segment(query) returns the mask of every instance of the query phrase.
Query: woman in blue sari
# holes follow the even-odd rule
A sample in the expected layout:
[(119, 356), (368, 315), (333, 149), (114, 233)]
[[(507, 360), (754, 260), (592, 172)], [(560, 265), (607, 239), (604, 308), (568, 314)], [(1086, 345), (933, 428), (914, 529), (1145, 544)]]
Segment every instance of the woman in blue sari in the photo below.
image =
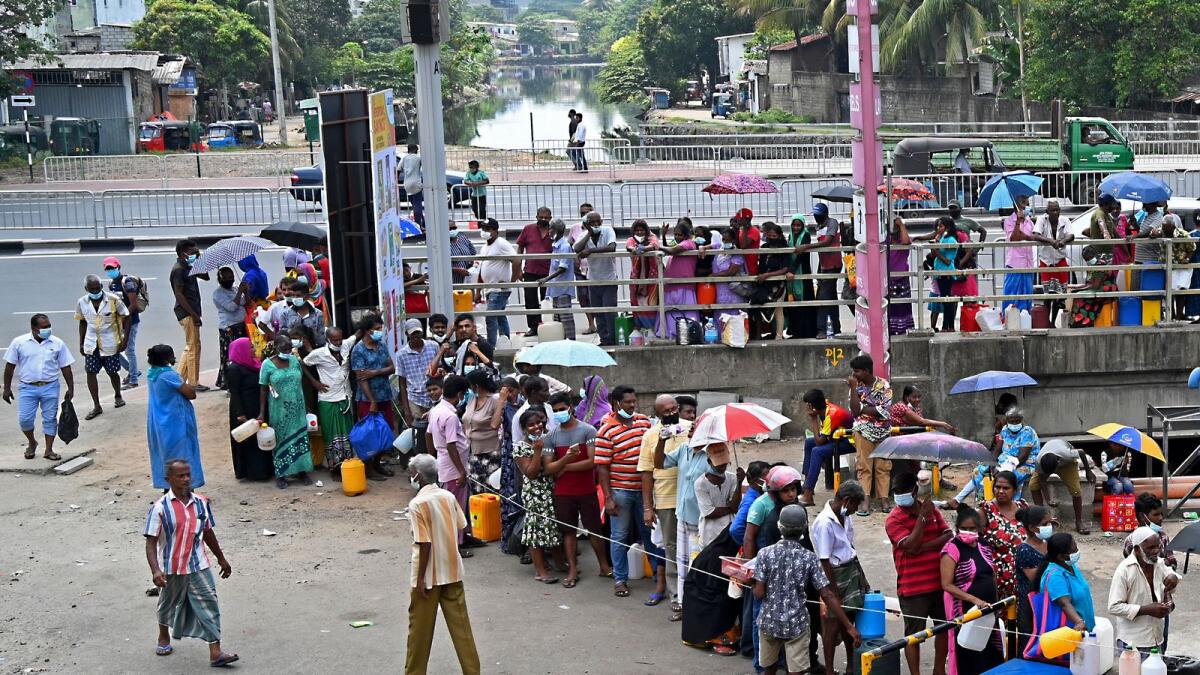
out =
[(172, 347), (160, 344), (149, 348), (147, 355), (148, 362), (149, 400), (147, 422), (147, 433), (153, 486), (165, 490), (171, 488), (166, 479), (166, 462), (175, 459), (186, 460), (191, 467), (192, 487), (197, 489), (205, 484), (201, 461), (196, 418), (191, 401), (196, 398), (196, 392), (172, 367), (176, 360)]

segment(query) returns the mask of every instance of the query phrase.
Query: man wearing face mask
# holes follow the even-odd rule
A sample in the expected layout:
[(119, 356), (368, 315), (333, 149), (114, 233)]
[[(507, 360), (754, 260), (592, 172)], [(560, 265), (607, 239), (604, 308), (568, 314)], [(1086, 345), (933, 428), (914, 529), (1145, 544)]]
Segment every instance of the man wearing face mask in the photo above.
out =
[[(377, 315), (372, 314), (365, 317), (359, 325), (364, 336), (351, 348), (350, 367), (356, 387), (357, 418), (361, 419), (371, 412), (378, 412), (382, 413), (394, 432), (396, 426), (393, 413), (392, 392), (389, 377), (396, 372), (384, 341), (383, 320)], [(380, 472), (386, 476), (391, 471), (379, 464)]]
[[(577, 530), (572, 525), (579, 523), (589, 532), (599, 532), (603, 527), (600, 517), (600, 508), (595, 487), (595, 450), (596, 429), (576, 418), (571, 409), (569, 396), (560, 393), (551, 399), (551, 412), (547, 424), (548, 433), (542, 438), (544, 448), (543, 461), (544, 470), (555, 479), (552, 496), (555, 516), (563, 538), (568, 567), (567, 577), (562, 582), (566, 588), (572, 588), (579, 581)], [(601, 576), (609, 576), (613, 572), (608, 560), (605, 542), (599, 536), (590, 536), (589, 541), (597, 560)], [(563, 461), (572, 447), (576, 448), (573, 460)]]
[[(1169, 550), (1170, 538), (1166, 533), (1162, 523), (1164, 522), (1163, 505), (1162, 500), (1153, 494), (1148, 492), (1137, 495), (1134, 505), (1134, 512), (1139, 526), (1146, 526), (1158, 533), (1162, 544), (1162, 550), (1160, 555), (1169, 567), (1175, 570), (1178, 566), (1178, 562), (1173, 552)], [(1124, 544), (1123, 556), (1128, 557), (1133, 551), (1134, 545), (1131, 535), (1126, 537)]]
[[(829, 215), (828, 204), (818, 203), (813, 206), (812, 212), (817, 228), (817, 249), (827, 249), (818, 253), (818, 274), (840, 274), (842, 270), (842, 253), (835, 248), (842, 246), (840, 227), (838, 221)], [(826, 333), (831, 327), (833, 335), (841, 334), (840, 307), (835, 305), (817, 307), (816, 314), (817, 330), (818, 334)], [(818, 300), (836, 300), (838, 296), (838, 277), (818, 279), (816, 295)]]
[(1133, 553), (1118, 564), (1113, 576), (1108, 598), (1108, 609), (1112, 619), (1114, 632), (1118, 637), (1118, 649), (1132, 647), (1142, 653), (1142, 660), (1153, 648), (1163, 654), (1166, 639), (1165, 620), (1176, 608), (1172, 598), (1180, 578), (1160, 557), (1162, 543), (1158, 533), (1148, 526), (1141, 526), (1130, 535), (1133, 545)]
[[(474, 256), (478, 253), (467, 235), (459, 230), (455, 221), (451, 218), (448, 223), (450, 243), (450, 256)], [(453, 282), (457, 284), (463, 283), (469, 275), (473, 260), (451, 260), (451, 267)]]
[(709, 545), (730, 522), (740, 503), (740, 486), (745, 473), (739, 468), (738, 472), (727, 471), (728, 462), (714, 465), (710, 459), (705, 474), (696, 480), (694, 487), (699, 513), (698, 529), (700, 550)]
[[(612, 253), (616, 251), (616, 235), (612, 227), (604, 224), (600, 212), (590, 211), (584, 218), (583, 223), (587, 233), (575, 243), (574, 248), (580, 262), (587, 261), (589, 278), (594, 281), (613, 281), (614, 285), (599, 285), (583, 287), (580, 293), (588, 296), (587, 306), (598, 308), (608, 308), (617, 306), (617, 287), (615, 283), (618, 277), (616, 258), (598, 254)], [(615, 314), (610, 312), (597, 312), (596, 317), (601, 346), (616, 346)]]
[(652, 527), (657, 520), (662, 535), (669, 562), (667, 566), (668, 580), (672, 603), (678, 604), (680, 583), (677, 574), (676, 551), (676, 516), (678, 467), (655, 468), (655, 454), (660, 451), (665, 455), (673, 454), (682, 446), (687, 445), (692, 423), (680, 419), (678, 402), (670, 394), (661, 394), (655, 399), (654, 408), (658, 419), (642, 437), (637, 467), (642, 481), (643, 509), (642, 517), (646, 525)]
[(313, 337), (314, 347), (324, 347), (326, 342), (326, 334), (325, 320), (321, 311), (313, 306), (308, 298), (309, 292), (309, 286), (306, 282), (298, 280), (292, 284), (287, 306), (281, 313), (279, 319), (279, 331), (282, 335), (288, 333), (297, 326), (301, 326), (308, 330)]
[[(486, 239), (481, 251), (482, 256), (515, 256), (511, 259), (485, 260), (480, 263), (479, 282), (483, 284), (501, 284), (514, 283), (520, 280), (520, 263), (516, 257), (516, 249), (500, 233), (500, 225), (493, 217), (479, 223)], [(494, 347), (501, 336), (510, 338), (510, 328), (507, 316), (486, 316), (485, 322), (487, 331), (486, 338), (487, 342)], [(511, 288), (498, 286), (483, 291), (488, 311), (506, 311), (511, 293)]]
[[(917, 476), (911, 473), (904, 473), (894, 477), (892, 488), (896, 505), (888, 515), (885, 522), (885, 530), (890, 541), (897, 575), (897, 589), (901, 611), (905, 618), (904, 632), (907, 636), (926, 629), (927, 618), (936, 624), (945, 619), (940, 569), (941, 550), (952, 537), (949, 527), (933, 504), (928, 483), (919, 487)], [(943, 675), (945, 671), (947, 644), (945, 633), (935, 637), (934, 675)], [(911, 675), (920, 675), (920, 645), (905, 647), (905, 655)]]
[(209, 392), (209, 387), (199, 384), (201, 343), (200, 339), (201, 315), (201, 299), (198, 286), (198, 280), (209, 280), (208, 274), (191, 275), (191, 267), (199, 257), (199, 248), (195, 241), (188, 239), (177, 241), (176, 248), (177, 260), (170, 273), (170, 281), (175, 300), (174, 311), (175, 317), (184, 331), (185, 347), (179, 359), (179, 374), (197, 392)]
[(65, 401), (73, 398), (74, 389), (71, 365), (75, 360), (62, 340), (52, 335), (51, 323), (47, 315), (38, 313), (31, 317), (30, 332), (14, 338), (6, 352), (2, 399), (11, 405), (14, 396), (12, 385), (14, 373), (18, 373), (19, 389), (17, 393), (19, 425), (28, 442), (24, 456), (27, 460), (35, 458), (37, 445), (34, 435), (34, 423), (39, 406), (42, 414), (42, 426), (46, 443), (44, 458), (54, 461), (62, 458), (52, 450), (57, 430), (57, 420), (60, 370), (66, 384)]
[(570, 310), (577, 292), (574, 273), (575, 265), (572, 248), (566, 238), (566, 226), (563, 220), (555, 217), (550, 224), (553, 241), (552, 251), (560, 256), (550, 260), (550, 269), (547, 276), (538, 281), (539, 288), (546, 288), (545, 296), (551, 300), (553, 307), (557, 310), (553, 318), (562, 325), (565, 339), (572, 340), (576, 338), (574, 315)]
[[(438, 480), (446, 490), (453, 494), (464, 512), (469, 512), (468, 502), (471, 492), (467, 468), (470, 458), (469, 441), (464, 431), (457, 409), (459, 401), (464, 397), (470, 386), (465, 377), (454, 375), (445, 378), (442, 399), (429, 413), (429, 429), (437, 462)], [(483, 542), (470, 534), (471, 529), (469, 524), (459, 535), (460, 547), (469, 548), (484, 546)]]
[(326, 465), (332, 471), (339, 471), (341, 462), (354, 456), (347, 437), (354, 423), (349, 396), (349, 355), (343, 351), (343, 331), (335, 326), (329, 328), (326, 334), (326, 346), (312, 349), (303, 359), (305, 365), (315, 368), (318, 381), (315, 386), (317, 393), (317, 413), (321, 434), (324, 439)]
[[(550, 208), (542, 206), (538, 209), (536, 222), (525, 226), (517, 240), (517, 250), (519, 255), (532, 254), (548, 254), (552, 252), (553, 242), (550, 226), (552, 215)], [(550, 272), (551, 258), (525, 260), (521, 281), (528, 283), (542, 281)], [(540, 308), (540, 300), (545, 297), (545, 287), (529, 286), (524, 288), (524, 302), (526, 310), (536, 310)], [(542, 320), (540, 314), (527, 314), (528, 329), (527, 334), (536, 337), (538, 328)]]
[(114, 407), (119, 408), (125, 405), (119, 376), (120, 368), (120, 353), (126, 348), (125, 337), (128, 333), (130, 319), (129, 310), (118, 296), (105, 291), (98, 276), (87, 275), (84, 287), (86, 294), (78, 300), (74, 318), (79, 322), (79, 347), (81, 355), (85, 357), (85, 367), (89, 392), (93, 401), (93, 409), (85, 416), (86, 421), (93, 419), (102, 413), (99, 398), (98, 374), (102, 368), (108, 373), (115, 395)]
[(138, 368), (136, 349), (136, 339), (140, 324), (140, 314), (142, 309), (148, 306), (148, 294), (144, 281), (138, 277), (122, 273), (121, 263), (118, 258), (110, 256), (104, 259), (103, 264), (105, 275), (110, 281), (108, 290), (122, 299), (130, 313), (130, 323), (126, 339), (126, 348), (120, 357), (122, 366), (128, 373), (122, 384), (123, 389), (136, 388), (141, 374)]
[(406, 338), (405, 346), (400, 350), (397, 367), (398, 382), (401, 401), (401, 416), (410, 427), (419, 419), (424, 417), (433, 404), (426, 391), (427, 372), (435, 360), (438, 352), (436, 344), (432, 341), (424, 339), (424, 331), (418, 319), (407, 319), (404, 324), (404, 331)]
[(224, 371), (227, 364), (229, 347), (233, 340), (247, 336), (245, 321), (246, 311), (245, 284), (234, 289), (235, 277), (231, 267), (221, 267), (217, 274), (218, 287), (213, 291), (212, 300), (218, 311), (219, 344), (221, 364), (216, 383), (217, 389), (224, 389)]

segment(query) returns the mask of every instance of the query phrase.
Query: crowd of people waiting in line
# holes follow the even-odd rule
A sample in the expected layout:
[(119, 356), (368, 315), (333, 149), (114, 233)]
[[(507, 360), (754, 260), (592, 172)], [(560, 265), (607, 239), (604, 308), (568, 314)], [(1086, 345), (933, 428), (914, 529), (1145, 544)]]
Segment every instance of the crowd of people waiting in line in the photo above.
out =
[[(562, 255), (554, 258), (480, 261), (476, 270), (468, 260), (454, 262), (454, 281), (497, 285), (479, 291), (476, 298), (492, 312), (506, 309), (513, 290), (501, 285), (516, 282), (537, 283), (522, 289), (525, 309), (536, 310), (549, 298), (568, 338), (575, 336), (575, 314), (567, 310), (577, 301), (587, 320), (583, 334), (598, 333), (601, 345), (616, 345), (618, 338), (611, 311), (586, 312), (588, 308), (616, 308), (621, 267), (611, 252), (629, 255), (628, 294), (635, 327), (673, 338), (680, 318), (717, 321), (736, 310), (680, 311), (669, 308), (690, 305), (750, 305), (750, 339), (814, 338), (842, 333), (839, 305), (753, 309), (772, 302), (853, 300), (857, 291), (855, 253), (838, 249), (857, 245), (853, 225), (831, 215), (827, 204), (817, 202), (809, 215), (797, 212), (786, 225), (768, 221), (756, 226), (751, 209), (740, 209), (725, 228), (693, 224), (688, 216), (656, 232), (645, 220), (635, 220), (623, 244), (590, 203), (579, 205), (579, 220), (569, 224), (546, 207), (538, 208), (536, 221), (523, 227), (514, 243), (507, 241), (497, 220), (479, 218), (485, 241), (480, 250), (451, 222), (453, 256)], [(987, 228), (963, 214), (959, 203), (952, 200), (929, 234), (911, 235), (903, 217), (894, 217), (886, 242), (889, 285), (888, 323), (891, 334), (904, 334), (914, 328), (913, 281), (909, 245), (924, 242), (932, 244), (920, 266), (934, 273), (926, 291), (931, 326), (937, 331), (955, 331), (959, 304), (936, 298), (979, 296), (979, 248), (963, 244), (987, 242)], [(1009, 272), (1002, 275), (1005, 295), (1033, 294), (1038, 284), (1047, 293), (1076, 292), (1065, 325), (1090, 328), (1112, 298), (1093, 298), (1087, 293), (1117, 291), (1119, 270), (1099, 270), (1083, 273), (1051, 270), (1068, 266), (1067, 246), (1081, 244), (1070, 232), (1058, 201), (1049, 200), (1041, 214), (1035, 214), (1027, 198), (1019, 198), (1015, 209), (1001, 209), (1003, 240), (1039, 244), (1004, 247), (1003, 266), (1012, 270), (1045, 268), (1042, 272)], [(1083, 247), (1083, 262), (1094, 265), (1161, 264), (1168, 252), (1160, 238), (1200, 237), (1194, 218), (1185, 219), (1156, 203), (1126, 214), (1112, 196), (1102, 195), (1085, 236), (1094, 239), (1127, 239), (1125, 244), (1096, 244)], [(428, 302), (420, 289), (428, 279), (409, 270), (406, 277), (406, 308), (410, 314), (428, 313)], [(1200, 295), (1175, 297), (1172, 318), (1200, 320)], [(1200, 269), (1175, 270), (1167, 282), (1175, 290), (1200, 289)], [(1200, 252), (1193, 241), (1175, 242), (1170, 250), (1175, 264), (1200, 263)], [(507, 316), (488, 316), (486, 338), (492, 344), (512, 336)], [(659, 303), (658, 275), (664, 279), (662, 303), (668, 307), (665, 325), (660, 325), (656, 308)], [(1141, 291), (1141, 272), (1135, 270), (1121, 287)], [(535, 336), (543, 316), (527, 313), (528, 336)], [(1052, 323), (1068, 303), (1048, 300)], [(1019, 299), (1001, 303), (1031, 311), (1035, 300)], [(727, 277), (753, 277), (753, 281), (722, 281)], [(837, 275), (818, 279), (802, 278), (812, 274)], [(675, 282), (671, 279), (706, 279), (699, 282)], [(665, 256), (661, 268), (655, 256)]]

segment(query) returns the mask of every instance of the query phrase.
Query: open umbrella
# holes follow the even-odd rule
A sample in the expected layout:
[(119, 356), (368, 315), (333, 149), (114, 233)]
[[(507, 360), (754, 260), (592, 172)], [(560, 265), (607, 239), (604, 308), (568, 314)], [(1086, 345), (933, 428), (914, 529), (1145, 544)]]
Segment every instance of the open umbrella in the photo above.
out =
[(1131, 171), (1125, 171), (1106, 177), (1099, 185), (1099, 192), (1109, 194), (1119, 199), (1126, 199), (1145, 203), (1166, 201), (1172, 196), (1173, 190), (1165, 183), (1156, 177)]
[(714, 443), (723, 443), (769, 433), (791, 420), (760, 405), (749, 403), (730, 403), (711, 408), (704, 412), (697, 421), (691, 440), (691, 446), (696, 447)]
[(823, 187), (811, 193), (811, 198), (823, 200), (828, 202), (843, 203), (852, 203), (855, 190), (853, 186), (843, 184), (833, 186)]
[(534, 365), (556, 365), (566, 367), (607, 367), (616, 365), (615, 361), (606, 351), (594, 344), (572, 340), (557, 340), (538, 344), (524, 351), (522, 355), (522, 362)]
[[(891, 183), (891, 199), (896, 200), (900, 199), (918, 201), (932, 200), (934, 197), (929, 188), (922, 183), (915, 180), (904, 178), (894, 178)], [(878, 193), (884, 194), (889, 190), (887, 184), (878, 185)]]
[(327, 236), (325, 230), (319, 226), (312, 224), (293, 221), (280, 221), (272, 224), (260, 232), (259, 236), (277, 244), (307, 250), (312, 250), (314, 246), (324, 243)]
[(265, 248), (275, 245), (272, 241), (259, 237), (247, 235), (220, 240), (206, 248), (191, 268), (190, 275), (196, 275), (212, 272), (224, 266), (232, 266), (241, 260), (260, 251)]
[(1200, 367), (1193, 369), (1188, 378), (1188, 387), (1191, 389), (1200, 389)]
[(987, 371), (959, 380), (950, 391), (950, 395), (965, 393), (987, 391), (1014, 387), (1037, 386), (1038, 382), (1033, 378), (1025, 373), (1017, 371)]
[(758, 175), (729, 173), (719, 175), (701, 190), (712, 195), (736, 194), (778, 193), (778, 187), (771, 181)]
[(939, 432), (926, 432), (917, 434), (893, 436), (883, 440), (874, 450), (870, 456), (874, 458), (883, 459), (923, 460), (933, 462), (962, 462), (991, 465), (995, 464), (995, 459), (987, 447), (975, 441)]
[(977, 203), (984, 208), (990, 210), (997, 210), (1001, 208), (1012, 208), (1015, 204), (1015, 199), (1019, 197), (1027, 197), (1037, 194), (1044, 182), (1043, 178), (1025, 170), (1020, 170), (1001, 173), (989, 179), (980, 192)]
[(1165, 457), (1159, 445), (1148, 435), (1135, 428), (1114, 423), (1106, 423), (1088, 430), (1088, 433), (1165, 462)]

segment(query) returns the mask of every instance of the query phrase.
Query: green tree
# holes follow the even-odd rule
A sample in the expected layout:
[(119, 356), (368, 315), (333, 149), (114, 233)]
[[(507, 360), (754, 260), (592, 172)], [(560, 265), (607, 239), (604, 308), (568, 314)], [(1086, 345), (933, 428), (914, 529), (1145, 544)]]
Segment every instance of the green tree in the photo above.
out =
[(536, 54), (541, 54), (548, 48), (553, 47), (553, 30), (546, 20), (548, 17), (538, 14), (526, 14), (517, 26), (518, 37), (521, 43), (529, 45)]
[(1122, 2), (1115, 3), (1104, 0), (1041, 0), (1032, 4), (1025, 20), (1026, 36), (1026, 68), (1024, 85), (1029, 95), (1038, 100), (1047, 101), (1057, 98), (1077, 104), (1090, 105), (1112, 105), (1116, 102), (1117, 90), (1112, 80), (1116, 67), (1116, 56), (1120, 35)]
[(628, 35), (614, 42), (608, 54), (606, 63), (598, 74), (596, 88), (601, 100), (610, 103), (643, 103), (648, 100), (643, 88), (649, 83), (649, 77), (641, 46), (638, 42), (636, 35)]
[(359, 74), (365, 71), (367, 65), (364, 57), (364, 53), (361, 46), (353, 42), (348, 42), (339, 47), (334, 53), (331, 66), (335, 77), (339, 79), (341, 83), (356, 86)]
[(205, 0), (155, 0), (150, 4), (145, 18), (134, 25), (134, 48), (187, 55), (198, 63), (205, 79), (214, 84), (234, 84), (245, 77), (248, 70), (265, 61), (269, 63), (270, 41), (248, 16), (236, 10)]
[(1189, 40), (1177, 39), (1183, 36), (1193, 36), (1200, 32), (1200, 4), (1192, 0), (1127, 0), (1117, 23), (1121, 37), (1115, 57), (1115, 80), (1118, 105), (1144, 104), (1155, 98), (1171, 97), (1177, 94), (1189, 76), (1193, 76), (1199, 64), (1195, 51)]
[(680, 94), (685, 81), (689, 79), (701, 80), (704, 71), (714, 75), (718, 72), (718, 56), (715, 38), (724, 35), (747, 32), (754, 24), (749, 18), (735, 15), (721, 0), (657, 0), (639, 17), (637, 30), (645, 64), (651, 64), (650, 78), (654, 83)]
[(0, 64), (8, 64), (31, 56), (46, 53), (46, 47), (30, 29), (30, 26), (40, 26), (55, 15), (64, 4), (66, 0), (22, 0), (18, 2), (6, 2), (0, 14)]
[(998, 0), (923, 0), (914, 7), (904, 3), (895, 15), (895, 22), (885, 33), (881, 31), (881, 68), (889, 72), (895, 72), (914, 60), (924, 65), (937, 62), (937, 45), (943, 45), (947, 69), (951, 63), (962, 62), (970, 73), (970, 50), (982, 41), (990, 21), (998, 19)]
[(795, 39), (798, 43), (803, 36), (814, 31), (819, 25), (828, 0), (733, 0), (735, 9), (738, 14), (753, 19), (758, 31), (788, 31), (791, 39)]
[(400, 18), (404, 16), (404, 9), (401, 0), (373, 0), (364, 6), (362, 14), (351, 22), (348, 37), (361, 45), (367, 54), (394, 51), (402, 46)]
[(653, 0), (608, 0), (609, 8), (604, 12), (606, 19), (593, 49), (594, 53), (603, 55), (619, 38), (632, 34), (637, 28), (637, 23), (639, 18), (651, 4)]

